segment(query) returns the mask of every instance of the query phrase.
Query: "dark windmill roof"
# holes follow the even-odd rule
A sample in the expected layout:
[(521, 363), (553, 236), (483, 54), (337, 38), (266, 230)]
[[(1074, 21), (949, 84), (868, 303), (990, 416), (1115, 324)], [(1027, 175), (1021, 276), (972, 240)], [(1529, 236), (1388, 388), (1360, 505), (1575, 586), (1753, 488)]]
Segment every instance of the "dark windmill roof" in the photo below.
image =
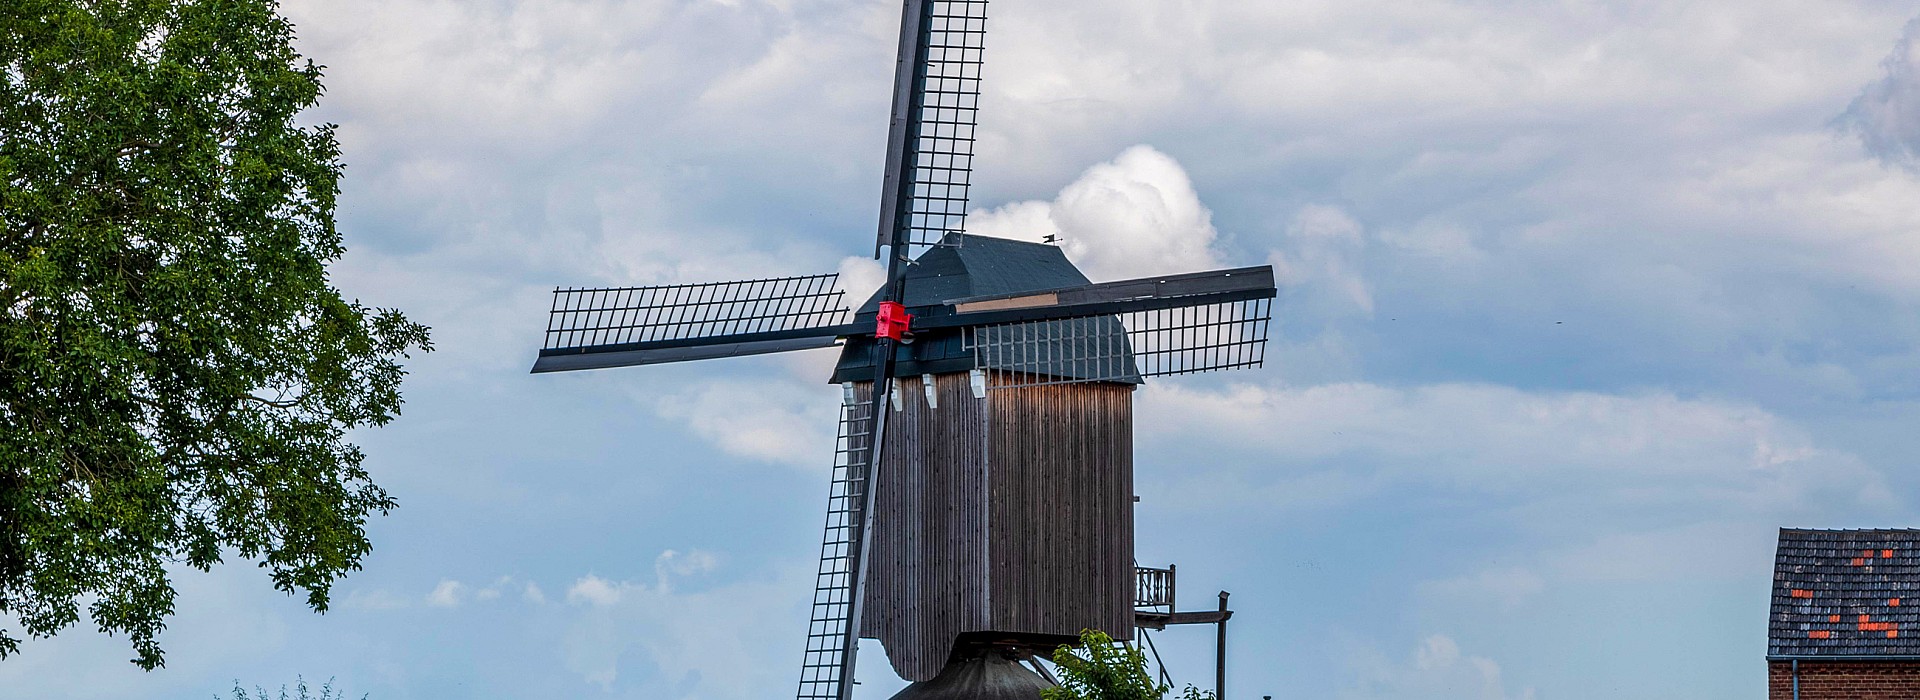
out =
[(933, 679), (912, 684), (894, 696), (892, 700), (1038, 700), (1043, 690), (1054, 687), (1042, 677), (1010, 660), (991, 653), (969, 659), (952, 661)]
[(1768, 657), (1920, 657), (1920, 529), (1830, 530), (1781, 529), (1777, 549), (1768, 644)]
[[(1058, 289), (1092, 283), (1056, 246), (975, 235), (958, 235), (959, 245), (930, 248), (907, 269), (905, 306), (916, 316), (956, 299)], [(919, 334), (912, 344), (900, 346), (896, 358), (899, 375), (940, 374), (976, 369), (973, 352), (964, 347), (962, 334), (957, 328), (944, 331)], [(873, 377), (870, 339), (850, 339), (845, 346), (831, 382), (866, 381)], [(1114, 318), (1099, 319), (1092, 334), (1052, 342), (1125, 347), (1124, 327)], [(877, 291), (857, 310), (863, 323), (877, 311), (881, 292)], [(1057, 350), (1057, 355), (1072, 356), (1073, 348), (1039, 348), (1041, 352)], [(1142, 380), (1135, 374), (1110, 381), (1138, 384)], [(1126, 362), (1131, 366), (1131, 352), (1127, 352)]]
[[(909, 307), (936, 305), (954, 299), (1035, 291), (1089, 284), (1090, 280), (1071, 263), (1058, 246), (982, 236), (962, 234), (959, 245), (932, 248), (915, 260), (906, 273), (907, 293), (904, 304)], [(858, 309), (862, 313), (872, 313), (877, 309), (881, 293), (877, 291)]]

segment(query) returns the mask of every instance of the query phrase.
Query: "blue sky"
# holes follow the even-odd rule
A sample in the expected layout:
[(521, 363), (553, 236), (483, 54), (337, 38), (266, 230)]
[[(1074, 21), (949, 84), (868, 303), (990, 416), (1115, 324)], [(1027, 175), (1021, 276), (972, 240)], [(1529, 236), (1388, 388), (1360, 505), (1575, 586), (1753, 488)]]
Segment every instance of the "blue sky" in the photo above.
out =
[[(1775, 527), (1915, 526), (1920, 411), (1920, 9), (1900, 2), (1292, 1), (1005, 0), (991, 5), (973, 231), (1029, 238), (1052, 233), (1095, 279), (1272, 262), (1284, 281), (1267, 369), (1155, 384), (1138, 394), (1139, 561), (1180, 564), (1186, 607), (1209, 607), (1220, 588), (1235, 594), (1230, 686), (1240, 698), (1751, 698), (1762, 691), (1765, 619)], [(322, 119), (338, 123), (349, 171), (339, 217), (352, 251), (334, 270), (342, 291), (433, 325), (437, 351), (413, 362), (403, 419), (360, 435), (372, 473), (403, 505), (371, 526), (376, 551), (317, 616), (241, 561), (205, 574), (183, 571), (165, 671), (138, 672), (124, 643), (79, 627), (0, 665), (0, 685), (23, 697), (205, 697), (231, 686), (330, 678), (372, 698), (765, 698), (792, 692), (839, 390), (824, 383), (832, 353), (529, 377), (552, 286), (662, 283), (832, 271), (868, 281), (898, 3), (866, 0), (299, 0), (287, 3), (304, 51), (329, 68)], [(1212, 635), (1195, 629), (1157, 638), (1177, 681), (1209, 683)], [(861, 697), (879, 699), (900, 686), (869, 646)]]

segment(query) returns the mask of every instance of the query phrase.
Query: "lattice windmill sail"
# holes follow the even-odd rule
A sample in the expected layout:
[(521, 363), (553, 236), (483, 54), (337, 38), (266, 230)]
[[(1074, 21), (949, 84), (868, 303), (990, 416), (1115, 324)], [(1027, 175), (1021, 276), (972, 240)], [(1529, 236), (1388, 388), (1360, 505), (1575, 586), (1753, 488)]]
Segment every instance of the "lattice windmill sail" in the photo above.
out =
[(884, 247), (894, 247), (900, 255), (910, 255), (912, 250), (948, 242), (948, 236), (963, 231), (970, 188), (984, 48), (986, 0), (907, 0), (904, 6), (879, 227), (874, 256)]
[(728, 282), (647, 287), (556, 289), (543, 352), (533, 368), (534, 373), (629, 366), (820, 348), (833, 345), (838, 333), (820, 331), (840, 328), (847, 320), (844, 293), (837, 288), (837, 274)]
[(886, 285), (854, 310), (832, 275), (622, 288), (557, 289), (535, 373), (657, 364), (842, 346), (832, 380), (846, 387), (798, 698), (850, 698), (859, 637), (881, 639), (895, 672), (915, 682), (900, 699), (999, 674), (1005, 688), (1040, 683), (1002, 660), (1071, 642), (1086, 627), (1130, 639), (1133, 600), (1131, 391), (1149, 377), (1260, 366), (1264, 361), (1274, 283), (1271, 267), (1248, 267), (1093, 284), (1054, 246), (964, 234), (985, 23), (985, 0), (906, 0), (882, 207), (881, 245), (889, 265)]

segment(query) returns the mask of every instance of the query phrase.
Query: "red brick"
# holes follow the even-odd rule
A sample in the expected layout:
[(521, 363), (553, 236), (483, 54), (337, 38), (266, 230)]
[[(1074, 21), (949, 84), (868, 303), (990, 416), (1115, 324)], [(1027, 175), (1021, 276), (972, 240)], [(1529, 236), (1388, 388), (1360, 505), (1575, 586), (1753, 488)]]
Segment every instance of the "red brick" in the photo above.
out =
[[(1912, 700), (1920, 697), (1920, 661), (1834, 661), (1802, 660), (1799, 664), (1799, 685), (1801, 700)], [(1769, 700), (1793, 700), (1793, 663), (1785, 661), (1769, 662)]]

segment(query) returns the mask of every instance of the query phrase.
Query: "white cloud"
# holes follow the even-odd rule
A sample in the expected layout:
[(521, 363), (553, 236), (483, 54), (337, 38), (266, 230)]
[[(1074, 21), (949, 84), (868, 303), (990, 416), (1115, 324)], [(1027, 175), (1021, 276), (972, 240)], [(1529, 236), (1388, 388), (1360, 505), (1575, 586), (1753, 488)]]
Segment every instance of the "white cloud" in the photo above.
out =
[(1920, 40), (1920, 18), (1908, 23), (1893, 50), (1883, 61), (1885, 76), (1865, 88), (1843, 116), (1843, 122), (1858, 133), (1868, 148), (1886, 160), (1911, 165), (1920, 165)]
[(464, 599), (467, 586), (459, 581), (444, 578), (426, 597), (426, 603), (431, 607), (451, 608), (460, 606)]
[(1272, 259), (1279, 285), (1286, 287), (1289, 296), (1303, 293), (1328, 295), (1370, 317), (1374, 309), (1374, 299), (1363, 273), (1361, 256), (1367, 243), (1363, 227), (1341, 208), (1327, 205), (1308, 205), (1298, 210), (1288, 227), (1285, 248), (1273, 254)]
[(696, 549), (685, 552), (670, 549), (662, 552), (655, 559), (656, 589), (663, 592), (671, 590), (672, 579), (707, 573), (713, 571), (719, 564), (719, 558), (712, 553)]
[[(1390, 13), (1371, 5), (1320, 0), (1279, 5), (1213, 0), (1184, 3), (1175, 11), (1147, 0), (1077, 1), (1013, 6), (997, 11), (989, 65), (1021, 67), (990, 72), (989, 112), (1001, 121), (989, 161), (1013, 171), (1056, 168), (1114, 134), (1186, 127), (1191, 139), (1253, 159), (1281, 153), (1324, 153), (1351, 137), (1393, 149), (1470, 124), (1521, 124), (1563, 118), (1601, 122), (1643, 115), (1712, 109), (1756, 113), (1835, 96), (1847, 90), (1849, 73), (1870, 57), (1859, 43), (1901, 9), (1886, 5), (1846, 4), (1829, 8), (1820, 22), (1805, 22), (1804, 6), (1786, 1), (1647, 6), (1617, 3), (1482, 4), (1432, 0), (1397, 3)], [(1199, 131), (1230, 128), (1215, 141)]]
[(409, 601), (405, 598), (383, 589), (362, 589), (356, 588), (347, 595), (341, 606), (349, 609), (375, 611), (400, 609), (409, 606)]
[(856, 308), (876, 292), (886, 281), (886, 268), (882, 263), (869, 257), (850, 256), (843, 259), (838, 268), (840, 289), (845, 292), (849, 308)]
[(1180, 163), (1145, 144), (1129, 148), (1110, 161), (1091, 166), (1049, 202), (1017, 202), (970, 214), (967, 226), (970, 233), (1038, 242), (1056, 236), (1063, 251), (1096, 282), (1204, 270), (1222, 266), (1212, 246), (1218, 235), (1209, 212)]
[[(1577, 492), (1558, 495), (1652, 505), (1671, 499), (1691, 500), (1709, 493), (1715, 503), (1738, 508), (1791, 508), (1815, 499), (1860, 506), (1886, 505), (1892, 500), (1878, 474), (1850, 455), (1817, 448), (1799, 426), (1755, 406), (1707, 399), (1686, 399), (1663, 391), (1623, 395), (1582, 392), (1533, 393), (1499, 385), (1448, 384), (1399, 388), (1360, 383), (1295, 388), (1240, 384), (1218, 391), (1202, 391), (1171, 384), (1150, 388), (1140, 402), (1142, 438), (1151, 441), (1177, 435), (1207, 434), (1214, 443), (1289, 465), (1336, 463), (1347, 473), (1390, 479), (1412, 479), (1495, 494), (1552, 497), (1540, 489), (1577, 488)], [(1281, 477), (1289, 472), (1263, 466), (1255, 474)]]
[(712, 571), (718, 556), (696, 550), (681, 552), (668, 550), (657, 557), (655, 582), (617, 581), (590, 575), (578, 579), (568, 590), (567, 601), (580, 610), (571, 615), (562, 650), (567, 668), (588, 681), (610, 690), (625, 678), (622, 669), (652, 665), (658, 672), (642, 684), (655, 697), (746, 698), (789, 682), (799, 631), (805, 628), (803, 604), (810, 579), (798, 565), (771, 579), (738, 581), (696, 590), (681, 590), (675, 582)]
[(1448, 635), (1432, 634), (1423, 639), (1405, 661), (1394, 660), (1375, 653), (1365, 654), (1359, 664), (1359, 677), (1354, 685), (1340, 693), (1340, 697), (1356, 700), (1363, 698), (1398, 698), (1495, 700), (1529, 700), (1536, 695), (1530, 686), (1510, 695), (1505, 687), (1500, 665), (1489, 658), (1463, 652), (1458, 643)]
[(605, 607), (619, 604), (625, 596), (635, 593), (649, 593), (663, 595), (672, 593), (675, 579), (709, 573), (718, 566), (719, 558), (712, 553), (697, 549), (683, 552), (669, 548), (655, 558), (656, 581), (652, 587), (637, 587), (629, 582), (615, 582), (590, 574), (579, 579), (568, 589), (566, 596), (568, 603)]
[(825, 384), (820, 376), (805, 378), (768, 375), (757, 381), (715, 379), (671, 396), (650, 399), (660, 414), (681, 421), (696, 434), (728, 454), (805, 469), (823, 469), (831, 463), (839, 388)]
[(578, 604), (583, 603), (600, 607), (610, 606), (618, 603), (621, 598), (619, 587), (608, 580), (590, 574), (576, 581), (568, 590), (566, 595), (568, 602)]
[(1696, 580), (1765, 573), (1764, 539), (1751, 536), (1783, 523), (1896, 513), (1902, 506), (1882, 474), (1851, 453), (1821, 447), (1796, 423), (1751, 405), (1653, 392), (1620, 395), (1583, 392), (1529, 392), (1501, 386), (1448, 384), (1400, 388), (1353, 383), (1294, 388), (1244, 385), (1208, 392), (1165, 383), (1141, 392), (1137, 418), (1145, 461), (1203, 434), (1213, 457), (1164, 474), (1142, 469), (1140, 490), (1159, 494), (1155, 502), (1197, 513), (1238, 513), (1260, 526), (1298, 514), (1350, 513), (1387, 498), (1395, 510), (1436, 519), (1470, 518), (1503, 531), (1528, 533), (1524, 543), (1477, 544), (1420, 589), (1442, 606), (1487, 605), (1513, 610), (1559, 582)]

